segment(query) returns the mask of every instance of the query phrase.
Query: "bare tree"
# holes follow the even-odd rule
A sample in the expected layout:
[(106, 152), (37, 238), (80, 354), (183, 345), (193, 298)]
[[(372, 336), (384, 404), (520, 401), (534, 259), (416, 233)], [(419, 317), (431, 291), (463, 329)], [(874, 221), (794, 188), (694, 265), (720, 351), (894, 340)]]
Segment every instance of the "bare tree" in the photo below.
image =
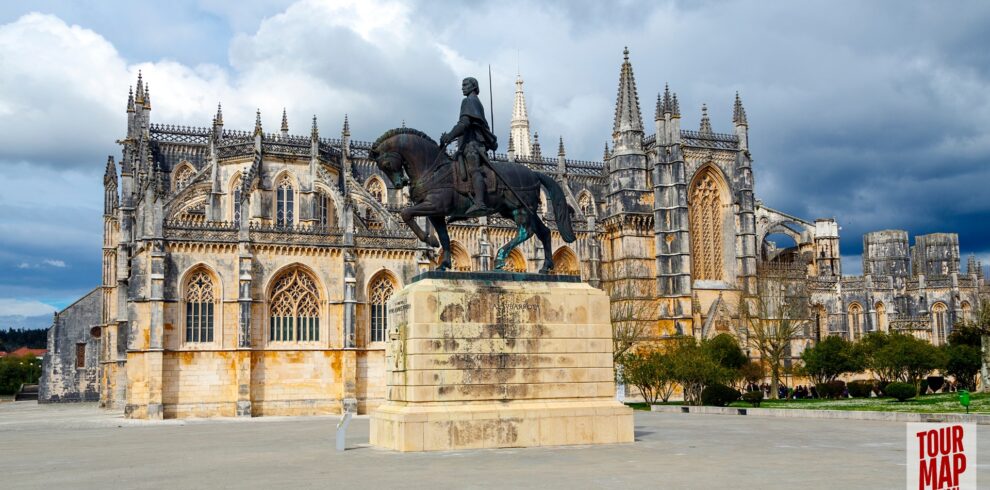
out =
[(778, 398), (778, 389), (785, 362), (790, 356), (790, 349), (792, 341), (803, 336), (810, 323), (807, 305), (799, 295), (788, 294), (787, 286), (788, 282), (764, 273), (757, 273), (756, 294), (744, 296), (740, 299), (739, 310), (740, 325), (737, 335), (748, 348), (758, 353), (761, 359), (769, 369), (771, 377), (771, 398)]
[(613, 361), (617, 362), (625, 353), (641, 342), (658, 339), (658, 324), (656, 318), (659, 304), (657, 299), (652, 300), (630, 301), (623, 301), (612, 305), (611, 318), (613, 333)]

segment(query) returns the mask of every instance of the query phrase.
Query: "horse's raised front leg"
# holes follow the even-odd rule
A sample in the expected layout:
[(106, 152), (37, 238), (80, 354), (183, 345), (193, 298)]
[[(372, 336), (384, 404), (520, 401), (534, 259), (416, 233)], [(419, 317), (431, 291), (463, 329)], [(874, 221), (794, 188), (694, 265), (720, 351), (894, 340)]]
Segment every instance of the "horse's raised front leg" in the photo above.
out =
[(529, 215), (526, 211), (516, 208), (513, 212), (513, 219), (517, 226), (517, 235), (511, 240), (500, 248), (496, 255), (495, 266), (495, 270), (504, 270), (506, 265), (506, 261), (512, 250), (531, 236), (532, 231), (529, 227)]
[(552, 249), (552, 235), (551, 231), (542, 221), (538, 216), (532, 216), (531, 221), (536, 235), (541, 242), (544, 250), (544, 263), (539, 272), (541, 274), (548, 274), (552, 272), (554, 268), (554, 263), (552, 259), (553, 250)]
[(437, 206), (432, 202), (427, 200), (401, 210), (400, 215), (403, 220), (420, 240), (435, 248), (441, 246), (440, 242), (432, 235), (427, 235), (425, 231), (416, 223), (415, 218), (421, 216), (430, 216), (438, 214)]
[(438, 269), (442, 271), (449, 270), (452, 266), (451, 251), (450, 240), (445, 219), (443, 216), (430, 216), (429, 219), (436, 231), (439, 238), (440, 245), (442, 248), (442, 257)]

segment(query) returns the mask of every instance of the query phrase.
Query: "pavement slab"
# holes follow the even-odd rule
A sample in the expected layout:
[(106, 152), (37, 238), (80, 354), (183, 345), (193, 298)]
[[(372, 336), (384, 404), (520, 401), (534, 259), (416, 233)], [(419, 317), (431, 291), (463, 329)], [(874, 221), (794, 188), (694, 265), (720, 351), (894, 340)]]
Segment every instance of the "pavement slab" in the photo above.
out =
[[(796, 488), (903, 488), (905, 484), (905, 423), (877, 421), (805, 419), (635, 412), (635, 444), (413, 453), (399, 453), (368, 446), (369, 425), (366, 415), (352, 419), (345, 452), (334, 451), (334, 436), (338, 417), (279, 417), (192, 419), (151, 421), (125, 419), (121, 413), (105, 411), (92, 404), (40, 405), (34, 402), (0, 403), (0, 471), (4, 488), (340, 488), (508, 488)], [(978, 426), (978, 481), (990, 484), (990, 426)]]

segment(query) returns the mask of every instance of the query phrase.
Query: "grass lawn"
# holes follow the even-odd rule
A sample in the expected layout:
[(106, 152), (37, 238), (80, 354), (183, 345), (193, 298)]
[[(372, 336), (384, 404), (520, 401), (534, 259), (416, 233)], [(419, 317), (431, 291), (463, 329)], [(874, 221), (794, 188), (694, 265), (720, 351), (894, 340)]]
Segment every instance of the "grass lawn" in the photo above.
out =
[[(930, 413), (965, 413), (966, 409), (959, 404), (957, 392), (944, 394), (930, 394), (903, 402), (899, 402), (892, 398), (869, 398), (830, 400), (811, 399), (793, 400), (765, 400), (761, 403), (760, 408), (804, 409), (829, 410), (907, 412)], [(990, 414), (990, 393), (971, 393), (970, 413)], [(749, 403), (738, 401), (729, 406), (743, 408), (752, 407)]]

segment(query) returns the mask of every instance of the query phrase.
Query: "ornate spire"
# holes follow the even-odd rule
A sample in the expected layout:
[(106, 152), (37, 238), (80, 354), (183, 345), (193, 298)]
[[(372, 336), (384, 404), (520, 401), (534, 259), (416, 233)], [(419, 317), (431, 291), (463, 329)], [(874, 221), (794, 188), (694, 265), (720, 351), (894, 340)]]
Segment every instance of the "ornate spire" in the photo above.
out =
[(658, 93), (655, 111), (655, 120), (659, 121), (662, 117), (662, 114), (665, 112), (660, 93)]
[(136, 99), (136, 103), (143, 106), (144, 88), (141, 69), (140, 71), (139, 69), (136, 87), (136, 94), (135, 92)]
[(510, 132), (509, 136), (508, 147), (507, 151), (510, 153), (515, 153), (515, 148), (513, 136), (511, 132)]
[(747, 125), (747, 120), (745, 110), (741, 101), (738, 91), (737, 90), (735, 97), (733, 116), (733, 123), (737, 125)]
[(527, 156), (531, 154), (530, 134), (530, 130), (523, 86), (523, 80), (518, 73), (515, 83), (516, 86), (512, 117), (510, 125), (510, 137), (514, 140), (516, 153), (519, 155)]
[(288, 128), (287, 113), (285, 108), (283, 106), (283, 111), (281, 125), (281, 131), (282, 133), (286, 133), (288, 132)]
[(135, 105), (133, 91), (133, 87), (129, 85), (129, 90), (127, 103), (126, 112), (131, 113), (135, 112)]
[(104, 179), (104, 184), (117, 183), (117, 177), (115, 164), (113, 155), (108, 157), (105, 170)]
[(254, 135), (256, 136), (261, 135), (263, 131), (262, 126), (260, 113), (260, 109), (259, 107), (256, 111), (256, 118), (254, 131)]
[(565, 151), (562, 136), (559, 138), (558, 157), (565, 157)]
[(401, 121), (401, 128), (406, 128), (406, 123), (404, 117)]
[(679, 102), (676, 93), (672, 93), (672, 103), (671, 105), (672, 117), (676, 118), (680, 118)]
[(534, 132), (534, 141), (532, 147), (532, 152), (530, 156), (536, 159), (541, 159), (542, 157), (541, 153), (541, 149), (539, 141), (539, 136), (538, 132)]
[(342, 134), (344, 136), (350, 136), (350, 130), (348, 116), (346, 113), (343, 125)]
[(706, 104), (703, 104), (702, 109), (702, 113), (699, 131), (700, 133), (709, 134), (713, 133), (710, 121), (707, 110)]
[(146, 83), (145, 88), (143, 104), (145, 110), (151, 110), (150, 86), (150, 84)]
[(221, 104), (218, 100), (217, 112), (215, 118), (215, 124), (221, 126), (224, 124)]
[(317, 117), (314, 113), (312, 120), (311, 135), (311, 139), (314, 140), (318, 140), (319, 138), (318, 125), (317, 121)]
[(603, 161), (606, 160), (610, 159), (610, 154), (608, 142), (606, 141), (605, 143), (603, 157)]
[(662, 109), (663, 113), (674, 113), (674, 104), (676, 99), (676, 95), (671, 96), (673, 95), (669, 89), (669, 85), (665, 82), (665, 88), (663, 96)]
[(617, 133), (631, 131), (643, 132), (643, 125), (632, 67), (629, 61), (629, 51), (626, 47), (623, 52), (624, 61), (621, 67), (615, 112), (613, 132)]

